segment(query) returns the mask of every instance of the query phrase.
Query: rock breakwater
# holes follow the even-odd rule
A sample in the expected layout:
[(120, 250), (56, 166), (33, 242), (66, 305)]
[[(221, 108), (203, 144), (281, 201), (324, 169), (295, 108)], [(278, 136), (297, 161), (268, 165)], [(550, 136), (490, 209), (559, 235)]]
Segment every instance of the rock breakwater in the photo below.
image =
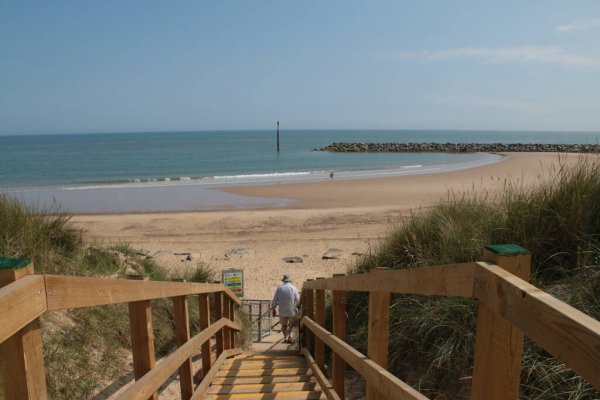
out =
[(341, 152), (431, 152), (454, 153), (464, 153), (487, 152), (492, 153), (501, 152), (547, 152), (570, 153), (600, 153), (600, 145), (596, 144), (565, 144), (517, 143), (508, 144), (498, 143), (483, 144), (479, 143), (334, 143), (330, 145), (316, 150), (318, 151)]

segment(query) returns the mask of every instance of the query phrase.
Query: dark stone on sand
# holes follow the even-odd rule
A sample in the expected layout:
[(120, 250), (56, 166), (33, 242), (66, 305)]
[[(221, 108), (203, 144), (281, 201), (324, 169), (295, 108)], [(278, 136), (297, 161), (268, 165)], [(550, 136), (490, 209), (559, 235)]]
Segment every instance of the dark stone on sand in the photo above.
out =
[(228, 250), (225, 253), (225, 257), (230, 257), (236, 255), (241, 255), (246, 254), (250, 251), (246, 248), (235, 248)]
[(344, 250), (336, 248), (329, 248), (322, 257), (322, 259), (337, 259), (341, 258), (341, 257), (344, 252)]
[(303, 259), (301, 257), (293, 256), (291, 257), (284, 257), (283, 260), (284, 262), (291, 263), (303, 263)]

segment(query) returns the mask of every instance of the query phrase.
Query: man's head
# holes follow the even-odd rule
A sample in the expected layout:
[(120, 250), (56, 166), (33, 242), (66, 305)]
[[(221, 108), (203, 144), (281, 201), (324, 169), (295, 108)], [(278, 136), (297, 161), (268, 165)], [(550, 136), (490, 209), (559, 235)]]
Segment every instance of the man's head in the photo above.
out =
[(288, 275), (283, 275), (282, 282), (287, 283), (291, 281)]

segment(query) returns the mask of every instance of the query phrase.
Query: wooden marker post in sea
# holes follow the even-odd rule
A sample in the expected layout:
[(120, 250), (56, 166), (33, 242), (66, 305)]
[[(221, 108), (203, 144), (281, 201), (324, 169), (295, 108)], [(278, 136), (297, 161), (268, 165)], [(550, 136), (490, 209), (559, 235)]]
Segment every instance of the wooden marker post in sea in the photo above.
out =
[(277, 121), (277, 152), (281, 151), (280, 150), (279, 132), (279, 121)]

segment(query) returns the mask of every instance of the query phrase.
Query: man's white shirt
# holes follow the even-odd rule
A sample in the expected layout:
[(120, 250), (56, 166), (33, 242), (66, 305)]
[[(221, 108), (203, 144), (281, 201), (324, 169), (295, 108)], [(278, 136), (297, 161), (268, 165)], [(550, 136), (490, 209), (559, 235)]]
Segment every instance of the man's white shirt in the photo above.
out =
[(300, 298), (299, 293), (295, 286), (288, 282), (287, 282), (280, 285), (276, 290), (271, 306), (272, 310), (279, 304), (279, 316), (284, 317), (295, 317), (297, 314), (297, 308)]

